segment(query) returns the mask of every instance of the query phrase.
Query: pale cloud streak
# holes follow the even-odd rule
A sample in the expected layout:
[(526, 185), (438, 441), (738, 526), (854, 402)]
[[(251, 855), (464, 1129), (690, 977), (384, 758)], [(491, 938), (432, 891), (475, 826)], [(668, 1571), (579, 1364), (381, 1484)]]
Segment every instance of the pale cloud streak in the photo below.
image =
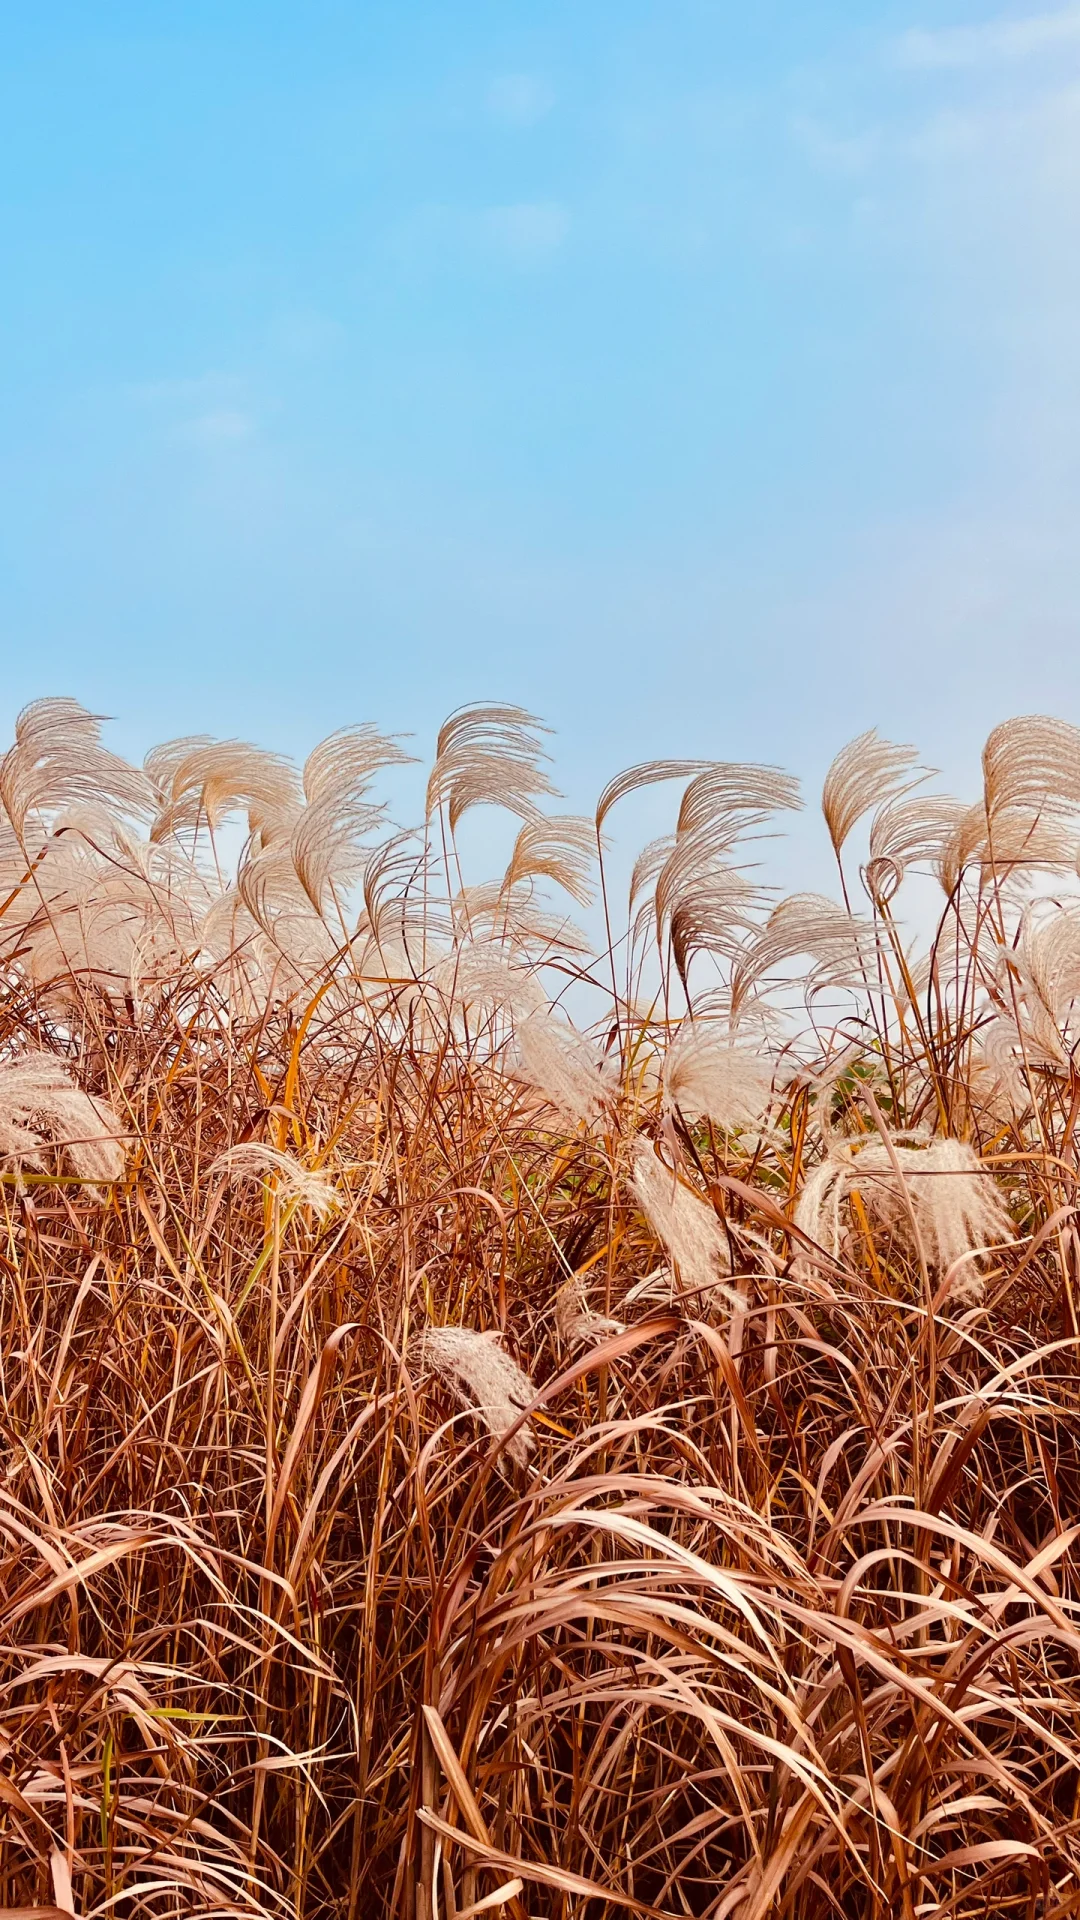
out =
[(911, 28), (892, 44), (892, 56), (898, 65), (918, 69), (959, 70), (994, 65), (1008, 65), (1071, 47), (1080, 49), (1080, 7), (1072, 6), (1060, 10), (1009, 19), (994, 19), (971, 26), (937, 30)]
[(488, 208), (483, 217), (484, 226), (497, 250), (515, 266), (526, 268), (544, 265), (561, 249), (569, 228), (569, 217), (565, 208), (554, 201), (538, 201)]
[(251, 415), (238, 408), (221, 408), (197, 416), (183, 423), (176, 436), (190, 444), (208, 449), (216, 449), (246, 442), (254, 436), (256, 429), (255, 421)]
[(527, 73), (506, 73), (496, 77), (489, 86), (487, 103), (490, 112), (495, 119), (508, 127), (523, 128), (534, 126), (547, 117), (553, 107), (555, 96), (549, 84), (539, 75)]

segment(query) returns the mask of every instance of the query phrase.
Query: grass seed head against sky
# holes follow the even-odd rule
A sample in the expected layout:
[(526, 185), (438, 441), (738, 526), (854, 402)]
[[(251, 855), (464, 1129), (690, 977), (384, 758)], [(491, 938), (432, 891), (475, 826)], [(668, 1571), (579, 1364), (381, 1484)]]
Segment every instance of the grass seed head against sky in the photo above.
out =
[(160, 737), (208, 727), (298, 752), (345, 719), (413, 729), (423, 750), (447, 709), (480, 696), (524, 701), (556, 725), (563, 783), (582, 806), (620, 764), (670, 752), (782, 761), (813, 782), (844, 738), (871, 724), (918, 744), (966, 790), (987, 727), (1016, 710), (1079, 716), (1080, 9), (987, 11), (968, 0), (562, 1), (190, 1), (174, 6), (48, 1), (7, 11), (0, 82), (4, 296), (0, 312), (0, 576), (6, 730), (24, 698), (65, 691), (118, 716), (115, 743), (134, 753)]

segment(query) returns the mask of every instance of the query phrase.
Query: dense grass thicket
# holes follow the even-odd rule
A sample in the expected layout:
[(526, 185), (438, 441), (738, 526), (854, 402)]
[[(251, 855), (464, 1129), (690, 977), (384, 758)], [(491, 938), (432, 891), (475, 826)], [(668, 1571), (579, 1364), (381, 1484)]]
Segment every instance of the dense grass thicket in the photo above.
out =
[[(44, 700), (21, 715), (0, 788), (0, 1906), (99, 1916), (265, 1915), (310, 1920), (676, 1916), (716, 1920), (1039, 1919), (1080, 1913), (1080, 1397), (1077, 1390), (1080, 730), (1047, 718), (1006, 721), (986, 743), (983, 792), (970, 806), (937, 794), (911, 751), (868, 734), (839, 753), (825, 785), (822, 827), (837, 855), (836, 899), (771, 894), (763, 836), (800, 797), (776, 768), (690, 761), (641, 765), (610, 783), (590, 821), (559, 815), (536, 723), (515, 708), (463, 709), (441, 731), (420, 829), (398, 831), (373, 796), (402, 746), (360, 725), (317, 746), (302, 769), (240, 742), (176, 741), (127, 766), (74, 701)], [(637, 859), (628, 907), (609, 865), (624, 796), (660, 781), (671, 830)], [(507, 809), (517, 831), (506, 875), (489, 883), (462, 871), (458, 826), (475, 805)], [(579, 908), (606, 929), (595, 953), (570, 920)], [(913, 890), (922, 938), (901, 918)]]

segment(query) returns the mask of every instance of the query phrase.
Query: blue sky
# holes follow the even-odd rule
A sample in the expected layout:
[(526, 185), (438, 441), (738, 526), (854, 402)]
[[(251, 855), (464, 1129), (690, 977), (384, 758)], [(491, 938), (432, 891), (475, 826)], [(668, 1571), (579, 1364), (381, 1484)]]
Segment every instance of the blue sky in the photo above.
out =
[(112, 715), (123, 747), (204, 728), (296, 750), (348, 718), (414, 730), (425, 749), (440, 716), (466, 698), (522, 699), (556, 725), (564, 783), (580, 806), (625, 762), (670, 751), (784, 761), (813, 782), (842, 740), (870, 723), (922, 745), (957, 785), (971, 787), (980, 739), (1007, 712), (1080, 710), (1080, 7), (992, 11), (969, 0), (532, 0), (188, 0), (7, 3), (0, 77), (0, 603), (5, 728), (24, 698), (65, 691)]

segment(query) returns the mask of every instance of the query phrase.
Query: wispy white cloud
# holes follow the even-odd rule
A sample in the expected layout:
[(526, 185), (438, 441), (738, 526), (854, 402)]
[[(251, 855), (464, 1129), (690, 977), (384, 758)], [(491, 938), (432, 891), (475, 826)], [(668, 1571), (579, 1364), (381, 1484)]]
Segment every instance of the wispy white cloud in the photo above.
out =
[(486, 206), (469, 206), (436, 203), (418, 207), (396, 232), (393, 243), (398, 256), (420, 271), (489, 269), (494, 265), (522, 272), (538, 271), (552, 264), (563, 246), (571, 225), (569, 209), (556, 200), (541, 199)]
[(990, 20), (970, 26), (937, 30), (912, 28), (892, 43), (892, 54), (897, 64), (914, 69), (963, 69), (989, 65), (1010, 64), (1072, 46), (1080, 49), (1080, 6), (1071, 6), (1064, 9), (1017, 17)]
[(880, 129), (873, 127), (856, 134), (841, 133), (816, 118), (799, 113), (789, 123), (790, 135), (815, 168), (824, 173), (845, 177), (858, 177), (869, 169), (880, 152), (882, 141)]
[(208, 449), (228, 447), (252, 440), (258, 432), (258, 420), (247, 400), (246, 383), (230, 373), (212, 372), (199, 375), (174, 377), (133, 384), (128, 390), (131, 399), (156, 417), (160, 431), (172, 441)]
[(492, 80), (487, 97), (488, 108), (493, 117), (505, 125), (513, 127), (527, 127), (535, 125), (546, 117), (554, 105), (555, 95), (548, 82), (538, 75), (527, 73), (505, 73)]
[(256, 424), (252, 415), (238, 408), (219, 408), (196, 416), (182, 423), (177, 432), (177, 437), (190, 444), (206, 448), (218, 448), (237, 444), (250, 440), (256, 432)]
[(527, 268), (545, 264), (561, 249), (569, 228), (569, 215), (563, 206), (553, 201), (535, 201), (488, 208), (482, 217), (485, 230), (496, 249), (514, 265)]

